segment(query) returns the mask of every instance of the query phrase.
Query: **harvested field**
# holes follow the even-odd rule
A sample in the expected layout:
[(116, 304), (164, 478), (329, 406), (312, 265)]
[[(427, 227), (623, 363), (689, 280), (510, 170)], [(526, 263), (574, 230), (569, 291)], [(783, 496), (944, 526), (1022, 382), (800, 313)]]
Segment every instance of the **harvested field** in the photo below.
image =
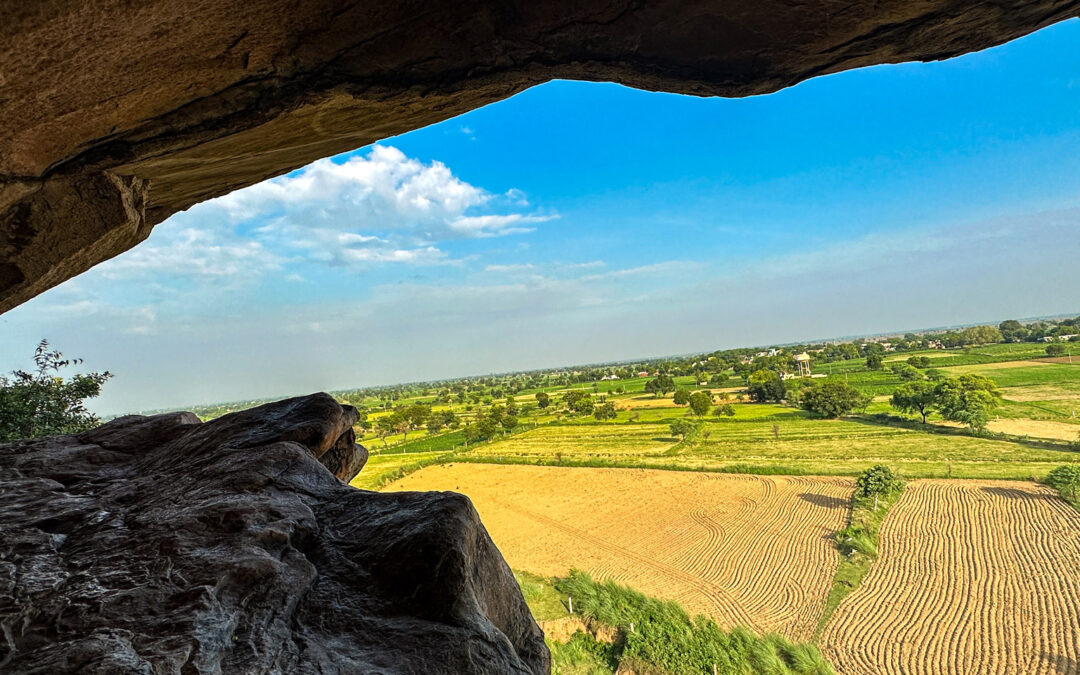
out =
[(482, 446), (486, 453), (497, 455), (519, 455), (552, 457), (561, 453), (578, 457), (587, 457), (593, 455), (650, 455), (661, 454), (676, 444), (679, 439), (671, 437), (670, 428), (665, 424), (603, 425), (570, 424), (566, 425), (545, 425), (523, 433), (513, 435), (488, 446)]
[(1007, 361), (979, 364), (950, 366), (941, 369), (955, 375), (967, 373), (977, 373), (981, 374), (986, 372), (998, 370), (1006, 370), (1018, 368), (1025, 368), (1052, 365), (1053, 362), (1046, 359), (1028, 360)]
[(1077, 345), (1073, 350), (1074, 354), (1070, 355), (1055, 357), (1050, 357), (1038, 359), (1038, 361), (1045, 363), (1063, 364), (1072, 365), (1080, 365), (1080, 345)]
[(988, 422), (987, 427), (990, 431), (1015, 435), (1070, 441), (1074, 441), (1080, 438), (1080, 425), (1053, 421), (1025, 419), (999, 419)]
[(678, 601), (692, 613), (704, 613), (726, 627), (741, 625), (760, 631), (775, 631), (794, 639), (811, 639), (822, 611), (839, 559), (831, 537), (845, 522), (853, 481), (843, 478), (772, 477), (638, 470), (456, 464), (428, 467), (388, 486), (388, 490), (454, 490), (470, 495), (491, 535), (512, 567), (548, 576), (565, 575), (570, 568), (582, 569), (600, 580), (613, 579), (651, 596)]
[(823, 651), (841, 675), (1056, 674), (1080, 674), (1080, 514), (1048, 488), (1032, 483), (988, 481), (926, 481), (913, 481), (885, 519), (880, 532), (880, 556), (861, 585), (842, 602), (822, 635)]

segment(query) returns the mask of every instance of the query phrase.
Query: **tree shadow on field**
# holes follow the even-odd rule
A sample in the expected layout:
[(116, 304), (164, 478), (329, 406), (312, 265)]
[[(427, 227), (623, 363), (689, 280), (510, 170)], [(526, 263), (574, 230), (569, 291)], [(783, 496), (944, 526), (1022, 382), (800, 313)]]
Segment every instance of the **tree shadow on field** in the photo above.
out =
[(1073, 675), (1080, 672), (1080, 661), (1074, 658), (1064, 655), (1047, 652), (1043, 652), (1040, 665), (1050, 665), (1056, 673), (1063, 675)]
[(986, 493), (995, 496), (1008, 499), (1042, 501), (1048, 499), (1050, 495), (1038, 493), (1034, 493), (1027, 491), (1014, 488), (985, 486), (980, 489)]
[(830, 509), (846, 509), (849, 504), (848, 500), (843, 498), (813, 493), (800, 493), (797, 497), (813, 505)]

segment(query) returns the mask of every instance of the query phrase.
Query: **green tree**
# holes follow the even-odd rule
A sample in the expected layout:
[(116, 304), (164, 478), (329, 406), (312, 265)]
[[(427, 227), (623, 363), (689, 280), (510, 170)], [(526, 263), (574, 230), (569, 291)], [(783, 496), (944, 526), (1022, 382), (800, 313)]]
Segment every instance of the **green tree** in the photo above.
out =
[(674, 392), (676, 387), (673, 377), (666, 373), (661, 373), (652, 381), (655, 382), (656, 391), (660, 397), (665, 395), (670, 392)]
[(871, 398), (843, 381), (828, 379), (822, 383), (812, 382), (803, 387), (800, 397), (800, 407), (811, 412), (825, 417), (834, 418), (848, 413), (854, 410), (866, 408)]
[(66, 367), (80, 364), (82, 359), (64, 359), (61, 352), (49, 349), (48, 341), (42, 340), (36, 348), (34, 358), (36, 370), (32, 372), (16, 370), (9, 377), (0, 377), (0, 442), (27, 439), (44, 436), (80, 433), (97, 425), (100, 420), (85, 408), (85, 400), (98, 396), (102, 386), (112, 375), (108, 372), (75, 374), (69, 380), (59, 376), (60, 371)]
[(983, 429), (1002, 400), (1002, 396), (993, 381), (981, 375), (966, 374), (954, 379), (950, 378), (938, 382), (935, 392), (935, 404), (944, 419), (968, 425), (975, 432)]
[(747, 390), (752, 400), (759, 402), (772, 401), (778, 402), (784, 399), (786, 392), (784, 383), (777, 372), (770, 370), (758, 370), (750, 374)]
[(594, 407), (593, 414), (594, 418), (601, 421), (615, 419), (617, 414), (613, 403), (608, 402)]
[(537, 405), (540, 409), (544, 409), (550, 406), (551, 400), (549, 395), (545, 392), (539, 392), (534, 395), (537, 401)]
[(1077, 502), (1080, 497), (1080, 466), (1076, 465), (1063, 465), (1052, 470), (1047, 476), (1046, 483), (1057, 490), (1066, 499), (1072, 502)]
[(690, 390), (681, 387), (674, 392), (673, 401), (674, 404), (679, 406), (689, 404)]
[(915, 367), (906, 363), (900, 363), (898, 364), (893, 364), (890, 369), (900, 380), (908, 382), (923, 379), (923, 374)]
[(924, 380), (907, 383), (894, 391), (891, 400), (891, 406), (903, 413), (912, 414), (919, 414), (924, 425), (936, 401), (936, 386), (933, 382)]
[(884, 359), (883, 353), (876, 351), (867, 352), (866, 361), (866, 367), (871, 370), (882, 370)]
[(860, 498), (874, 497), (874, 509), (877, 510), (879, 497), (890, 495), (902, 489), (903, 483), (888, 466), (876, 465), (867, 469), (857, 477), (855, 495)]
[(712, 406), (712, 397), (708, 392), (702, 391), (696, 391), (689, 395), (688, 402), (691, 412), (698, 417), (704, 416), (708, 413)]
[(729, 403), (725, 403), (718, 406), (713, 409), (713, 415), (717, 417), (726, 416), (731, 417), (735, 415), (735, 407)]
[(931, 363), (931, 359), (926, 356), (912, 356), (907, 359), (907, 364), (915, 368), (922, 369), (930, 368)]
[(516, 415), (508, 414), (501, 419), (500, 424), (507, 433), (511, 432), (518, 424), (519, 420)]
[(678, 436), (684, 441), (688, 435), (693, 432), (696, 427), (694, 423), (688, 420), (677, 420), (669, 424), (670, 432), (674, 435)]
[(1046, 354), (1053, 357), (1060, 356), (1065, 354), (1067, 350), (1066, 346), (1062, 344), (1050, 344), (1046, 346), (1045, 351)]
[(713, 374), (709, 380), (709, 384), (712, 386), (723, 386), (729, 379), (727, 374), (723, 372), (719, 372), (714, 374)]

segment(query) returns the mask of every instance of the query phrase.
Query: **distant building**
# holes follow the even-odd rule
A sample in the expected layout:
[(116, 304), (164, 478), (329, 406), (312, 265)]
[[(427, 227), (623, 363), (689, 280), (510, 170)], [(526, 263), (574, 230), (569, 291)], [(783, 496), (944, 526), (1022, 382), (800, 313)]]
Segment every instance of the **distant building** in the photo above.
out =
[(793, 357), (797, 370), (797, 377), (811, 377), (811, 358), (809, 354), (804, 352)]

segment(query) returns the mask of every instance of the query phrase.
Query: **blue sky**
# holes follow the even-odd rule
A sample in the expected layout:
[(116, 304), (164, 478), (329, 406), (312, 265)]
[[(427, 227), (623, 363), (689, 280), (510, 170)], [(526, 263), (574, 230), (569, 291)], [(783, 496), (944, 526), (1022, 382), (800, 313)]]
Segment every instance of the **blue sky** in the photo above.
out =
[(938, 63), (876, 67), (819, 78), (771, 95), (742, 99), (705, 99), (637, 91), (611, 84), (553, 82), (469, 114), (327, 160), (175, 215), (135, 249), (0, 316), (0, 372), (24, 366), (41, 336), (91, 367), (116, 373), (94, 408), (107, 413), (197, 403), (969, 322), (1080, 311), (1080, 43), (1080, 21), (1073, 20), (992, 50)]

